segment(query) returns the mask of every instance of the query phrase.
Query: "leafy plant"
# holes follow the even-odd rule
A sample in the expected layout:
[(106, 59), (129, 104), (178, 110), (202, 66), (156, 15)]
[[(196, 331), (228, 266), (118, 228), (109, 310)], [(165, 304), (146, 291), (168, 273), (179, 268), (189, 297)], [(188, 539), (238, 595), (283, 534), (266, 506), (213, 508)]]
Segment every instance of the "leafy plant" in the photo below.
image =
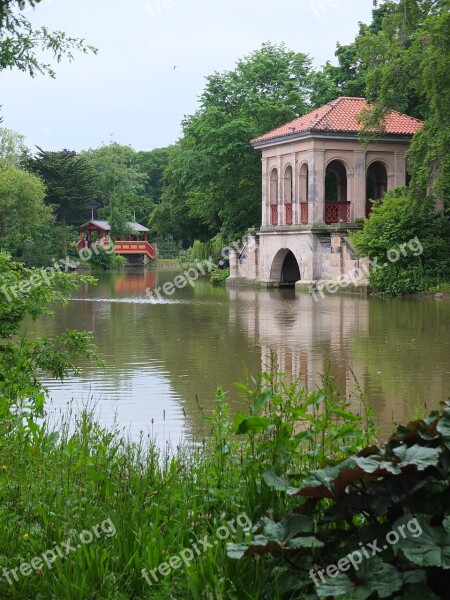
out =
[[(251, 542), (228, 546), (229, 557), (239, 558), (256, 554), (281, 556), (278, 566), (280, 576), (286, 576), (292, 583), (290, 590), (315, 590), (309, 581), (312, 575), (319, 584), (315, 591), (319, 597), (347, 598), (362, 600), (370, 598), (447, 598), (450, 575), (450, 401), (439, 412), (435, 411), (427, 418), (410, 422), (407, 426), (399, 426), (387, 442), (380, 447), (370, 446), (340, 461), (327, 461), (327, 465), (311, 472), (303, 479), (301, 487), (296, 489), (279, 478), (270, 482), (273, 488), (302, 501), (279, 523), (270, 523), (264, 518), (254, 528), (254, 537)], [(361, 546), (373, 547), (374, 539), (379, 552), (364, 556), (364, 564), (353, 563), (350, 571), (328, 574), (327, 566), (332, 565), (357, 553), (362, 557)], [(309, 527), (297, 528), (295, 519), (302, 515), (310, 517)], [(389, 540), (390, 547), (385, 544), (379, 549), (380, 540)], [(310, 538), (312, 532), (320, 544)], [(395, 536), (391, 543), (389, 535), (394, 532)], [(313, 548), (313, 562), (310, 551), (304, 548)], [(320, 572), (328, 575), (320, 580)]]
[(226, 280), (230, 275), (230, 269), (220, 269), (213, 271), (211, 275), (210, 280), (211, 285), (218, 286), (224, 285)]

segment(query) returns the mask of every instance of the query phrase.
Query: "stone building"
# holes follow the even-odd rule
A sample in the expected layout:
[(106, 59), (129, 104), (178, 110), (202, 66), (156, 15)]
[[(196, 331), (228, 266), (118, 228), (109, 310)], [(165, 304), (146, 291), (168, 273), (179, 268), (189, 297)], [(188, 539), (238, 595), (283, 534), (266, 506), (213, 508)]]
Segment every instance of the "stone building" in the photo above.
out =
[(370, 199), (381, 199), (386, 191), (407, 184), (406, 154), (413, 135), (423, 125), (421, 121), (393, 111), (388, 114), (383, 125), (384, 132), (368, 144), (362, 144), (358, 136), (362, 128), (358, 117), (368, 106), (363, 98), (340, 97), (336, 100), (252, 141), (253, 148), (262, 151), (262, 222), (259, 231), (253, 232), (243, 250), (230, 254), (230, 283), (259, 284), (267, 287), (285, 285), (311, 286), (314, 282), (339, 279), (362, 266), (356, 259), (348, 239), (348, 232), (359, 228), (371, 209)]

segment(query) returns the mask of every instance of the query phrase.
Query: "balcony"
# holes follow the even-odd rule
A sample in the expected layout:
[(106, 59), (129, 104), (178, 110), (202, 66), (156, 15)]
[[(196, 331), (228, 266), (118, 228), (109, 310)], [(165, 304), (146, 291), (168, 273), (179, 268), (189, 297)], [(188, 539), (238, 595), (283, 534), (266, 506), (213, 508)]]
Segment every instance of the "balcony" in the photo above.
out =
[(341, 223), (350, 223), (351, 216), (350, 213), (351, 202), (330, 202), (326, 201), (325, 204), (325, 216), (324, 220), (326, 224)]

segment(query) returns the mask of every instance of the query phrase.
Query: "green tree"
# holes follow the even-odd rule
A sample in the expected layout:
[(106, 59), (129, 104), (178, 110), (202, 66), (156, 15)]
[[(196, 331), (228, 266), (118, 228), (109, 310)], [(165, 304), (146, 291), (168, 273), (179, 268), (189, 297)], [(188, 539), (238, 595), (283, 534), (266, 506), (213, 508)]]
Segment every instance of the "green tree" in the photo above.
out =
[[(145, 190), (148, 180), (148, 175), (140, 170), (136, 162), (136, 154), (132, 147), (113, 142), (96, 149), (91, 149), (82, 153), (82, 155), (95, 172), (95, 183), (98, 201), (97, 205), (100, 209), (99, 213), (101, 217), (113, 221), (115, 225), (115, 234), (121, 234), (126, 221), (132, 220), (136, 201), (136, 196), (145, 198)], [(149, 205), (147, 220), (151, 209)]]
[(367, 119), (367, 126), (380, 125), (387, 109), (394, 109), (425, 119), (424, 127), (413, 139), (410, 154), (410, 171), (412, 178), (413, 197), (420, 202), (427, 194), (430, 184), (435, 197), (448, 202), (450, 195), (450, 157), (448, 153), (450, 142), (450, 73), (448, 67), (450, 63), (450, 0), (403, 0), (383, 2), (386, 10), (381, 29), (377, 34), (369, 32), (358, 39), (357, 43), (362, 59), (368, 66), (367, 83), (368, 98), (374, 103), (374, 109)]
[[(21, 71), (26, 72), (33, 77), (39, 74), (45, 74), (55, 78), (55, 72), (51, 64), (42, 60), (46, 52), (51, 54), (54, 61), (58, 63), (65, 58), (72, 62), (75, 51), (86, 53), (91, 52), (98, 53), (94, 47), (86, 44), (84, 40), (71, 37), (61, 31), (51, 31), (46, 27), (35, 29), (29, 21), (21, 12), (27, 3), (21, 0), (0, 0), (0, 70), (17, 68)], [(29, 4), (34, 8), (41, 0), (29, 0)]]
[(157, 148), (150, 151), (143, 151), (135, 152), (132, 161), (133, 166), (139, 171), (148, 177), (144, 184), (144, 197), (150, 200), (155, 205), (160, 203), (163, 190), (163, 180), (164, 172), (168, 164), (170, 147), (165, 148)]
[[(32, 340), (19, 335), (22, 322), (27, 315), (35, 319), (41, 316), (53, 314), (49, 307), (55, 301), (66, 302), (69, 294), (78, 288), (80, 281), (93, 282), (92, 278), (56, 272), (49, 278), (45, 279), (42, 275), (42, 271), (27, 268), (20, 263), (14, 262), (7, 253), (0, 252), (0, 406), (3, 419), (8, 414), (13, 418), (18, 414), (23, 418), (23, 410), (27, 409), (41, 415), (45, 399), (45, 394), (40, 381), (41, 373), (45, 372), (61, 380), (69, 373), (77, 370), (75, 361), (80, 358), (97, 359), (92, 340), (92, 334), (88, 333), (69, 331), (53, 339), (43, 338)], [(11, 336), (15, 336), (15, 341), (10, 341)]]
[[(407, 294), (440, 289), (441, 284), (450, 283), (450, 255), (448, 251), (448, 241), (450, 237), (450, 221), (441, 213), (436, 211), (433, 201), (423, 201), (419, 206), (412, 202), (411, 191), (406, 188), (400, 188), (387, 193), (382, 202), (375, 205), (362, 231), (353, 234), (352, 242), (360, 257), (369, 256), (378, 265), (371, 270), (370, 278), (375, 290), (393, 295)], [(408, 245), (411, 240), (415, 240), (412, 244)], [(402, 252), (402, 245), (406, 244)]]
[(0, 168), (9, 167), (18, 167), (23, 159), (24, 155), (29, 151), (25, 143), (25, 136), (14, 131), (4, 128), (0, 128)]
[[(38, 177), (14, 167), (9, 168), (0, 168), (0, 248), (8, 251), (17, 258), (25, 258), (30, 248), (36, 249), (35, 254), (42, 255), (44, 248), (41, 247), (41, 234), (54, 223), (54, 217), (52, 209), (44, 204), (46, 192), (45, 186)], [(48, 240), (42, 240), (44, 246), (48, 248)]]
[(67, 255), (67, 225), (74, 224), (79, 225), (82, 221), (87, 219), (95, 194), (95, 174), (89, 162), (82, 156), (73, 151), (65, 150), (57, 152), (47, 152), (38, 147), (39, 153), (27, 162), (28, 169), (39, 176), (46, 183), (46, 203), (54, 207), (58, 222), (61, 228), (62, 250), (63, 256)]
[(165, 188), (161, 204), (152, 215), (151, 224), (161, 233), (167, 229), (166, 219), (170, 218), (173, 231), (185, 230), (183, 238), (194, 239), (193, 231), (186, 231), (187, 225), (202, 229), (210, 237), (219, 232), (227, 239), (244, 232), (247, 227), (260, 223), (260, 189), (261, 167), (260, 158), (250, 145), (250, 140), (306, 112), (309, 107), (312, 71), (310, 59), (304, 54), (291, 51), (284, 46), (265, 43), (260, 49), (238, 61), (235, 70), (222, 73), (217, 72), (207, 78), (206, 88), (200, 98), (200, 109), (183, 122), (184, 136), (171, 156), (165, 178)]

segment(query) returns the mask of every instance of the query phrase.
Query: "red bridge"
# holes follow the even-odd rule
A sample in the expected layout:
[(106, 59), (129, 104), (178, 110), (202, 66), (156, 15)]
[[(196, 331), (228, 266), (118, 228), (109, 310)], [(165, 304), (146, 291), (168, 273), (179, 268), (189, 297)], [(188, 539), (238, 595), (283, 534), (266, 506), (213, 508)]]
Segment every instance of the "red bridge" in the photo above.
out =
[(114, 244), (115, 253), (121, 255), (141, 255), (155, 261), (156, 255), (156, 250), (155, 245), (148, 242), (148, 229), (136, 222), (128, 222), (127, 224), (131, 233), (126, 240), (123, 235), (120, 239), (111, 239), (110, 234), (111, 228), (108, 221), (98, 220), (90, 220), (79, 228), (80, 238), (77, 247), (80, 251), (85, 248), (90, 248), (94, 243), (103, 247), (109, 247), (110, 243)]

